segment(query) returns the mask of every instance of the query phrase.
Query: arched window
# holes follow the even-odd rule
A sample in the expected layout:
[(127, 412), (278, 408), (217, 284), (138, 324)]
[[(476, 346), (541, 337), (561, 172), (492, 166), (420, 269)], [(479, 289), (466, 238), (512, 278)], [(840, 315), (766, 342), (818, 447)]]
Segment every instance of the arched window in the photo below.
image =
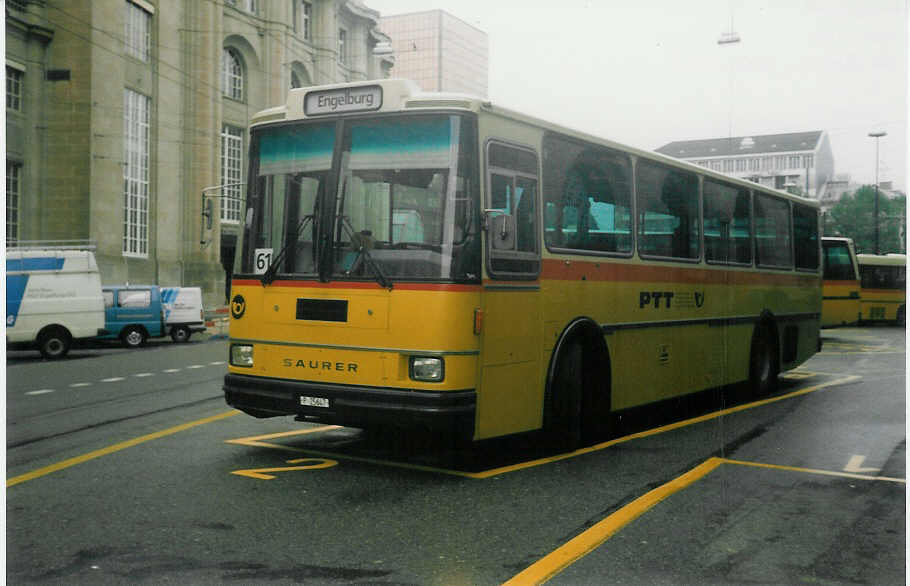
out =
[(299, 75), (295, 72), (291, 71), (291, 88), (293, 89), (302, 87), (302, 83), (301, 83)]
[(222, 67), (222, 77), (223, 95), (232, 99), (240, 101), (244, 100), (243, 89), (243, 69), (241, 60), (239, 56), (234, 50), (225, 48), (223, 52)]

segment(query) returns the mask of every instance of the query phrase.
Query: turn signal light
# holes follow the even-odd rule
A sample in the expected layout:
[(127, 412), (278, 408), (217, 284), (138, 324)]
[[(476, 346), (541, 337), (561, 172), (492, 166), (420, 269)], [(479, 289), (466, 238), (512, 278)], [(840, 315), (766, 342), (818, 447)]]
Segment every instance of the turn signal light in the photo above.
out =
[(481, 333), (483, 324), (483, 310), (478, 308), (474, 310), (474, 320), (473, 331), (475, 335), (479, 335)]

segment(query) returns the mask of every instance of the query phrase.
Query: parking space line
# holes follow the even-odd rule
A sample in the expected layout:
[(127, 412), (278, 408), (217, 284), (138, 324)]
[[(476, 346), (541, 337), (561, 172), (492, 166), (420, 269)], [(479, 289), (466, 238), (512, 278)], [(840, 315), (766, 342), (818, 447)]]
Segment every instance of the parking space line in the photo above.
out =
[(631, 522), (668, 497), (691, 485), (722, 465), (734, 465), (865, 480), (907, 483), (905, 479), (854, 474), (841, 472), (711, 457), (700, 465), (652, 490), (616, 511), (532, 564), (505, 582), (503, 586), (514, 586), (530, 584), (543, 584), (598, 547)]
[(791, 471), (847, 478), (882, 481), (901, 483), (906, 484), (906, 479), (854, 473), (807, 468), (778, 465), (736, 460), (725, 459), (723, 463), (779, 470)]
[(857, 382), (862, 377), (855, 375), (849, 375), (840, 378), (824, 382), (778, 396), (743, 404), (651, 429), (618, 438), (568, 453), (489, 470), (479, 473), (476, 477), (485, 478), (558, 461), (601, 450), (614, 445), (663, 433), (714, 419), (737, 412), (807, 394), (829, 387)]
[(195, 427), (240, 414), (240, 411), (234, 410), (179, 425), (112, 445), (44, 467), (40, 468), (28, 473), (8, 479), (6, 484), (7, 488), (31, 480), (116, 452), (139, 444), (170, 435)]
[(477, 472), (470, 472), (349, 455), (341, 453), (321, 451), (267, 442), (262, 440), (308, 434), (335, 428), (338, 426), (325, 426), (229, 440), (225, 440), (226, 443), (268, 448), (315, 455), (342, 460), (371, 463), (383, 466), (424, 471), (475, 479), (485, 479), (507, 473), (552, 463), (605, 449), (614, 445), (663, 433), (714, 419), (737, 412), (815, 392), (824, 388), (856, 382), (862, 378), (857, 375), (848, 375), (777, 396), (739, 405), (707, 414), (621, 437), (570, 452)]

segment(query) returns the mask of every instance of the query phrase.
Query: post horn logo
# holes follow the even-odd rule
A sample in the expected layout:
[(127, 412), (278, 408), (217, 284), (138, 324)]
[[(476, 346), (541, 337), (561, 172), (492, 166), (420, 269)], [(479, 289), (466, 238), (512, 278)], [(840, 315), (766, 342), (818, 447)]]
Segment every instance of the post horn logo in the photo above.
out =
[(245, 304), (245, 300), (242, 295), (238, 294), (232, 298), (231, 303), (231, 314), (234, 319), (240, 319), (244, 315), (246, 306)]

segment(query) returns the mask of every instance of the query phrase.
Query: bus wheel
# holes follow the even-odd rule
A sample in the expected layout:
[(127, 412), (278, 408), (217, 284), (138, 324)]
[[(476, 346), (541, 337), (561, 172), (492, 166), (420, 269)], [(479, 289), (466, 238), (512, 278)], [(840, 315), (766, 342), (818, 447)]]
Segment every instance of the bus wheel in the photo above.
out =
[(776, 345), (773, 341), (772, 331), (766, 326), (758, 326), (752, 338), (750, 357), (750, 373), (749, 382), (753, 396), (763, 396), (773, 392), (777, 383), (778, 367), (776, 353)]
[(143, 345), (147, 339), (145, 333), (139, 326), (128, 326), (121, 334), (121, 339), (124, 345), (129, 348), (136, 348)]
[(188, 342), (190, 338), (191, 334), (190, 330), (185, 326), (179, 326), (172, 329), (170, 334), (173, 341), (179, 343)]
[(54, 327), (41, 332), (38, 338), (38, 350), (45, 359), (60, 359), (66, 356), (71, 346), (72, 339), (68, 332), (63, 328), (59, 327)]
[(548, 430), (549, 434), (560, 449), (572, 452), (580, 446), (582, 438), (583, 361), (583, 347), (579, 340), (574, 340), (566, 345), (560, 355), (552, 381), (550, 411)]

